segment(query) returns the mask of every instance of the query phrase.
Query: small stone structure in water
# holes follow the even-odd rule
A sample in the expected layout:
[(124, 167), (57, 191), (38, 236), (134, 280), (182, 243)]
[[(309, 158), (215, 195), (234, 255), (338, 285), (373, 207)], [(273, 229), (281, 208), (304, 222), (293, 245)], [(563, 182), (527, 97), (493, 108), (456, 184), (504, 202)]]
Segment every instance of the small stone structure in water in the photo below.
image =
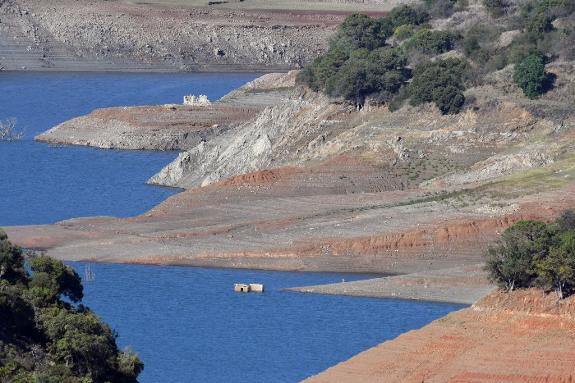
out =
[(259, 284), (253, 283), (251, 284), (237, 283), (235, 284), (234, 285), (234, 291), (236, 292), (247, 293), (251, 292), (262, 293), (264, 292), (264, 286), (263, 284)]
[(211, 103), (206, 95), (201, 95), (197, 96), (193, 95), (188, 95), (184, 96), (183, 104), (185, 105), (192, 106), (207, 106), (211, 105)]

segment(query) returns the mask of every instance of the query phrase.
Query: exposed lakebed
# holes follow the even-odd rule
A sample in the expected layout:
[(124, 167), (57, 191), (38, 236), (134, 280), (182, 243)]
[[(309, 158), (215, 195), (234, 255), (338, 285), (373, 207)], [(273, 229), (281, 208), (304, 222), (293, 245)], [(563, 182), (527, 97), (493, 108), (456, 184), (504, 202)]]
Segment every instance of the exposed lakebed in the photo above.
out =
[[(96, 279), (86, 283), (85, 303), (90, 306), (120, 333), (119, 343), (123, 346), (129, 345), (139, 352), (147, 367), (141, 377), (141, 382), (295, 382), (320, 371), (361, 351), (409, 330), (420, 327), (462, 306), (436, 303), (301, 294), (282, 291), (286, 287), (320, 284), (369, 277), (365, 275), (349, 275), (326, 273), (292, 273), (199, 268), (97, 264), (92, 266)], [(175, 157), (176, 153), (113, 151), (74, 147), (53, 147), (32, 141), (33, 136), (67, 119), (86, 113), (98, 107), (167, 103), (178, 103), (186, 93), (206, 93), (212, 100), (253, 78), (256, 74), (174, 74), (0, 73), (0, 120), (15, 116), (26, 131), (25, 140), (13, 143), (0, 143), (0, 225), (49, 223), (80, 216), (107, 215), (124, 217), (142, 213), (172, 194), (175, 190), (144, 185), (145, 180)], [(262, 282), (268, 290), (263, 294), (235, 294), (232, 290), (233, 282)], [(85, 264), (74, 263), (82, 276)]]

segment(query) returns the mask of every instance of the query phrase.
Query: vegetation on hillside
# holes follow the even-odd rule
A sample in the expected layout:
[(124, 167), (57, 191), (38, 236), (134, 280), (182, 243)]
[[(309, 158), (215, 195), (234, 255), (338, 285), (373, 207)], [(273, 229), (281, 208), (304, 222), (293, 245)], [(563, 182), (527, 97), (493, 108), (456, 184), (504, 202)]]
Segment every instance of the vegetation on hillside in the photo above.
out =
[[(330, 43), (328, 51), (302, 70), (298, 80), (316, 91), (322, 91), (332, 97), (348, 100), (360, 109), (368, 98), (373, 102), (390, 104), (392, 111), (409, 98), (412, 105), (433, 101), (443, 114), (457, 114), (465, 104), (464, 92), (467, 85), (479, 85), (487, 73), (515, 64), (514, 80), (528, 98), (536, 98), (551, 88), (553, 77), (545, 71), (545, 64), (558, 58), (575, 59), (575, 33), (573, 29), (575, 0), (481, 0), (490, 21), (479, 22), (465, 29), (433, 28), (434, 21), (452, 16), (454, 12), (466, 10), (468, 0), (425, 0), (419, 5), (400, 5), (383, 17), (373, 18), (359, 14), (351, 15), (341, 24), (337, 33)], [(498, 43), (504, 31), (513, 39), (506, 43)], [(448, 56), (452, 59), (442, 56), (448, 51), (455, 51)]]
[(32, 255), (26, 264), (22, 250), (9, 242), (5, 233), (0, 230), (0, 382), (88, 383), (111, 382), (125, 383), (137, 382), (137, 377), (143, 369), (143, 364), (136, 354), (128, 350), (120, 351), (116, 343), (117, 334), (88, 308), (80, 303), (83, 297), (83, 287), (79, 276), (72, 268), (44, 255)]
[(507, 229), (502, 235), (497, 244), (488, 250), (486, 268), (489, 274), (490, 279), (501, 287), (509, 291), (519, 288), (539, 287), (549, 290), (554, 290), (560, 299), (575, 293), (575, 212), (567, 209), (555, 222), (548, 224), (537, 221), (519, 221)]

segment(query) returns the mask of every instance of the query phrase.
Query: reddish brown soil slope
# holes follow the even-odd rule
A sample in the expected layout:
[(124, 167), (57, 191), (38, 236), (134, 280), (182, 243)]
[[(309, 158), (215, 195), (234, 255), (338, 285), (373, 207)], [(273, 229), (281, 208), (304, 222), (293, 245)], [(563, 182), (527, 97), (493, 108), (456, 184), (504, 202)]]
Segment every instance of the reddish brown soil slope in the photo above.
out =
[(364, 352), (305, 381), (309, 383), (370, 383), (423, 383), (565, 383), (575, 381), (575, 298), (557, 303), (555, 295), (537, 291), (518, 291), (511, 294), (495, 293), (483, 299), (470, 308), (449, 315), (419, 330), (412, 331)]

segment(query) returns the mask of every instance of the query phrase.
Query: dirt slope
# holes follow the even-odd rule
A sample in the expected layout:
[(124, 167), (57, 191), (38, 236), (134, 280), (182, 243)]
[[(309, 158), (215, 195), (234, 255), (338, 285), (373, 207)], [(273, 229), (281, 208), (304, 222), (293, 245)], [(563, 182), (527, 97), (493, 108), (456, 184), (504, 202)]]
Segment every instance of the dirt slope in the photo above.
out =
[(572, 350), (575, 339), (575, 297), (557, 304), (555, 295), (536, 291), (517, 291), (511, 294), (495, 293), (481, 300), (471, 307), (451, 314), (420, 329), (406, 333), (393, 340), (381, 344), (329, 369), (318, 375), (305, 380), (306, 383), (344, 383), (348, 382), (409, 383), (498, 383), (502, 382), (533, 383), (567, 383), (575, 380), (575, 355)]

